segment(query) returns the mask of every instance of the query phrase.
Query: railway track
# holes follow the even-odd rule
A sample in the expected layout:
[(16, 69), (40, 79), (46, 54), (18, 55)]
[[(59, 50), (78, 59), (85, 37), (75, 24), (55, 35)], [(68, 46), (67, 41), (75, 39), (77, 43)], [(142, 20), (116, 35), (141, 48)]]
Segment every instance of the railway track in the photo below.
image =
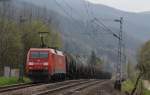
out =
[(18, 90), (27, 88), (38, 87), (38, 86), (45, 87), (48, 89), (55, 88), (59, 86), (72, 83), (80, 81), (86, 81), (84, 80), (80, 79), (82, 80), (70, 80), (59, 82), (51, 83), (47, 84), (43, 83), (35, 83), (37, 84), (33, 83), (25, 83), (21, 84), (13, 85), (8, 86), (0, 87), (0, 93), (9, 93), (9, 92)]
[(38, 92), (34, 94), (31, 95), (49, 95), (50, 92), (52, 95), (55, 93), (59, 93), (57, 92), (64, 91), (70, 89), (72, 89), (71, 93), (70, 91), (65, 93), (65, 95), (70, 95), (77, 91), (83, 90), (84, 89), (88, 87), (99, 83), (103, 83), (105, 81), (95, 80), (81, 80), (83, 81), (78, 81), (76, 82), (63, 85), (62, 85), (58, 87), (58, 86), (44, 91)]
[(7, 92), (7, 91), (11, 91), (21, 89), (29, 87), (36, 86), (44, 84), (45, 83), (35, 83), (37, 84), (33, 83), (25, 83), (21, 84), (13, 85), (8, 86), (0, 87), (0, 93)]
[(90, 83), (86, 84), (85, 84), (75, 87), (74, 88), (70, 90), (65, 92), (63, 95), (74, 95), (79, 92), (87, 88), (98, 84), (101, 85), (107, 83), (109, 81), (97, 81), (93, 82)]

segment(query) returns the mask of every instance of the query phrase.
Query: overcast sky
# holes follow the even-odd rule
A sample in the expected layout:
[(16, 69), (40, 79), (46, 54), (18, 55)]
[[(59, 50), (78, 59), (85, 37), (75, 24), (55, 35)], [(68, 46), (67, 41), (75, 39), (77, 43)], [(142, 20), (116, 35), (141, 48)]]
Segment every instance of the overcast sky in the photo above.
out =
[(135, 12), (150, 11), (150, 0), (87, 0), (93, 2), (94, 3), (98, 3), (103, 4), (113, 7), (114, 7), (118, 9), (120, 9), (126, 11)]

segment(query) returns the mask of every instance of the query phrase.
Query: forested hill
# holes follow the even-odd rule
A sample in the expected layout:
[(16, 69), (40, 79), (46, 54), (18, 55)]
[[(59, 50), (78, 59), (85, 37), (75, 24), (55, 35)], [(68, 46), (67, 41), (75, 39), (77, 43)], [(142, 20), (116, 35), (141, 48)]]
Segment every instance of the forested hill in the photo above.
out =
[[(66, 16), (67, 18), (71, 18), (72, 17), (68, 17), (72, 15), (73, 18), (78, 19), (83, 21), (87, 19), (91, 19), (94, 16), (99, 18), (104, 19), (104, 22), (109, 25), (109, 24), (112, 25), (112, 22), (107, 20), (108, 19), (113, 19), (117, 18), (121, 16), (124, 17), (125, 22), (125, 29), (128, 34), (140, 40), (145, 40), (143, 41), (150, 39), (150, 38), (148, 35), (150, 34), (149, 29), (150, 31), (149, 25), (150, 27), (149, 22), (150, 20), (148, 19), (150, 15), (150, 12), (133, 13), (129, 12), (125, 12), (114, 8), (99, 4), (94, 4), (87, 2), (83, 0), (42, 0), (42, 3), (41, 0), (20, 0), (23, 1), (28, 2), (33, 4), (47, 8), (52, 10), (61, 14), (61, 16)], [(87, 12), (88, 10), (88, 14)]]
[[(96, 22), (92, 23), (90, 21), (93, 17), (94, 16), (98, 18), (111, 29), (116, 33), (118, 33), (119, 27), (118, 23), (112, 21), (115, 19), (121, 16), (124, 16), (125, 22), (124, 20), (124, 25), (125, 37), (127, 44), (127, 49), (130, 55), (135, 56), (135, 52), (142, 42), (148, 39), (147, 33), (148, 29), (145, 25), (141, 25), (141, 27), (145, 27), (145, 32), (141, 32), (141, 29), (136, 21), (140, 20), (139, 22), (143, 22), (141, 20), (140, 18), (144, 19), (139, 15), (135, 13), (129, 13), (118, 10), (102, 5), (96, 5), (89, 3), (88, 4), (80, 0), (72, 0), (70, 1), (66, 0), (66, 3), (61, 0), (58, 0), (58, 2), (55, 2), (55, 0), (43, 0), (43, 2), (40, 2), (40, 0), (29, 0), (22, 0), (22, 1), (27, 3), (22, 3), (22, 4), (27, 6), (28, 7), (23, 6), (26, 10), (30, 10), (31, 8), (36, 7), (32, 5), (36, 5), (40, 9), (42, 7), (46, 9), (52, 22), (61, 32), (63, 35), (64, 45), (64, 49), (71, 52), (76, 53), (84, 54), (88, 54), (93, 50), (95, 50), (99, 56), (101, 56), (107, 59), (115, 59), (114, 57), (117, 53), (116, 54), (117, 46), (117, 41), (112, 35), (107, 32), (107, 29), (104, 29), (102, 25), (98, 27), (95, 23)], [(19, 1), (18, 0), (14, 0), (17, 2)], [(70, 2), (75, 2), (73, 3)], [(88, 15), (87, 13), (88, 10)]]
[[(96, 51), (97, 54), (105, 59), (114, 60), (116, 59), (117, 55), (117, 50), (118, 40), (111, 34), (100, 24), (99, 27), (96, 23), (98, 22), (91, 22), (92, 18), (96, 17), (100, 20), (116, 33), (118, 33), (119, 29), (119, 24), (115, 22), (113, 22), (113, 19), (120, 18), (118, 17), (123, 16), (125, 21), (124, 20), (125, 41), (127, 45), (127, 51), (129, 55), (127, 56), (135, 56), (135, 53), (139, 47), (142, 43), (144, 41), (149, 39), (148, 32), (150, 30), (149, 27), (148, 20), (144, 20), (148, 17), (148, 14), (136, 13), (131, 13), (125, 12), (112, 8), (102, 5), (97, 5), (81, 1), (82, 0), (64, 0), (56, 0), (59, 2), (55, 2), (55, 0), (41, 0), (29, 0), (11, 0), (12, 4), (18, 8), (16, 9), (21, 9), (25, 11), (25, 14), (19, 14), (25, 16), (28, 18), (35, 18), (35, 15), (41, 17), (47, 23), (51, 23), (61, 32), (63, 40), (64, 50), (67, 51), (77, 54), (85, 55), (89, 55), (92, 50)], [(17, 19), (17, 16), (14, 18)]]

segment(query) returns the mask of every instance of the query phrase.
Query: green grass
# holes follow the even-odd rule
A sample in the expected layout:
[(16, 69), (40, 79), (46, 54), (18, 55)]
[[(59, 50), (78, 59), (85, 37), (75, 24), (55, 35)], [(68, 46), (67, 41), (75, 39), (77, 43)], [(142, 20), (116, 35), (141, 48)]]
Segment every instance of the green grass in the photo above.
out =
[(144, 95), (150, 95), (150, 90), (144, 89)]
[[(122, 90), (125, 92), (126, 91), (130, 93), (131, 93), (132, 90), (134, 86), (134, 83), (130, 80), (128, 80), (124, 82), (122, 86)], [(143, 92), (144, 94), (142, 95), (150, 95), (150, 90), (144, 89)]]
[[(15, 84), (21, 83), (22, 82), (18, 82), (18, 78), (14, 77), (7, 78), (5, 77), (0, 77), (0, 86), (10, 85)], [(32, 82), (28, 79), (28, 78), (24, 78), (24, 83)]]
[(122, 89), (125, 93), (126, 90), (127, 92), (131, 92), (134, 87), (134, 83), (130, 80), (126, 80), (128, 81), (123, 82)]

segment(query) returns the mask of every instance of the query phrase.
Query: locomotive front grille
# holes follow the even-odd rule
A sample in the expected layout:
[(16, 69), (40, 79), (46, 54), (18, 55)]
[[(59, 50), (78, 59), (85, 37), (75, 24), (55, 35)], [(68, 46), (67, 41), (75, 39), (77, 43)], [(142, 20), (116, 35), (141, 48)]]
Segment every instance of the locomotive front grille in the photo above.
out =
[(29, 70), (28, 74), (29, 72), (29, 76), (48, 76), (48, 70)]

